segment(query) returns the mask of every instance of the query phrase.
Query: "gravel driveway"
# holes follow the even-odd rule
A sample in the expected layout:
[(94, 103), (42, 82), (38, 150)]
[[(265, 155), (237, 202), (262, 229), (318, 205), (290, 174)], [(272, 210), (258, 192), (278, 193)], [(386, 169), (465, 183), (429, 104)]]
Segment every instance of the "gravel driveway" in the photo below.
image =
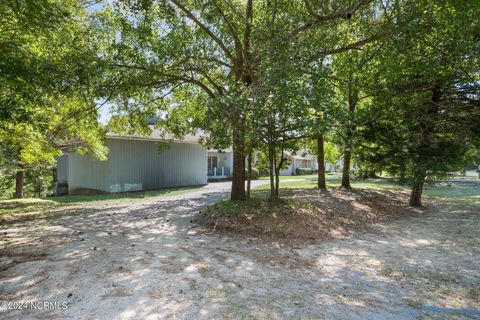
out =
[[(54, 301), (67, 303), (66, 309), (43, 310), (0, 310), (2, 319), (241, 319), (412, 319), (424, 316), (464, 319), (480, 319), (478, 293), (480, 262), (479, 238), (480, 212), (479, 207), (431, 209), (419, 217), (404, 219), (377, 225), (374, 231), (351, 238), (334, 240), (314, 245), (294, 247), (260, 243), (254, 239), (228, 237), (205, 233), (191, 223), (192, 213), (225, 195), (230, 183), (214, 183), (191, 193), (147, 201), (128, 206), (100, 207), (90, 204), (80, 210), (81, 214), (65, 215), (55, 219), (17, 223), (1, 227), (3, 248), (7, 242), (12, 253), (1, 258), (3, 262), (10, 259), (14, 266), (1, 270), (1, 300), (16, 301)], [(436, 300), (428, 296), (436, 288), (451, 290), (435, 296)], [(469, 296), (468, 300), (457, 301), (453, 298), (459, 292)], [(474, 232), (462, 237), (459, 232), (470, 231)]]

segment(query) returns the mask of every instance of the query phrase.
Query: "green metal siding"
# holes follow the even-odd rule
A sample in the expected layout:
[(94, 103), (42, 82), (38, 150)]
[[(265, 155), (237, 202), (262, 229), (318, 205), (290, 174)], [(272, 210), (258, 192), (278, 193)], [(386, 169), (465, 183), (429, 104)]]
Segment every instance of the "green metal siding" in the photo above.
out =
[(77, 191), (80, 189), (89, 189), (106, 191), (106, 170), (108, 166), (108, 161), (99, 161), (92, 158), (88, 155), (82, 155), (75, 153), (70, 153), (68, 156), (68, 173), (69, 171), (68, 180), (69, 193)]
[(69, 181), (68, 180), (68, 157), (67, 155), (63, 155), (57, 159), (57, 182), (61, 182), (60, 183)]
[(157, 189), (162, 188), (207, 184), (206, 159), (206, 149), (199, 144), (185, 143), (171, 143), (169, 150), (159, 151), (155, 141), (108, 139), (105, 145), (109, 148), (108, 161), (95, 160), (88, 156), (69, 154), (69, 190), (73, 192), (79, 189), (91, 189), (112, 192), (120, 192)]

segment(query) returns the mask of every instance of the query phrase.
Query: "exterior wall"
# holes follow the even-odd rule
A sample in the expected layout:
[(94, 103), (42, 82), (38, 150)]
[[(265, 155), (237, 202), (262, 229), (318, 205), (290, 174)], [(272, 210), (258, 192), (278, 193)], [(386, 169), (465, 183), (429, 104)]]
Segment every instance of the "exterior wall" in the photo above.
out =
[(96, 160), (87, 155), (69, 154), (69, 180), (69, 191), (74, 192), (79, 189), (91, 189), (109, 192), (121, 192), (158, 189), (168, 187), (176, 187), (207, 184), (206, 159), (207, 154), (205, 148), (199, 144), (187, 143), (171, 143), (169, 150), (159, 151), (155, 141), (115, 139), (108, 139), (105, 145), (109, 148), (108, 161), (102, 161)]
[(280, 175), (295, 175), (296, 171), (296, 168), (308, 168), (317, 169), (317, 164), (316, 160), (297, 159), (289, 158), (291, 163), (289, 165), (286, 169), (282, 169), (280, 172)]
[(289, 158), (291, 159), (289, 159), (290, 163), (287, 168), (283, 169), (280, 170), (280, 175), (284, 176), (287, 175), (292, 175), (292, 172), (294, 172), (293, 167), (293, 159)]
[(68, 180), (68, 155), (63, 155), (57, 159), (57, 182), (62, 183), (67, 182)]
[(69, 193), (73, 193), (81, 189), (90, 189), (95, 190), (108, 191), (106, 188), (107, 180), (106, 182), (107, 175), (108, 161), (99, 161), (92, 158), (88, 155), (82, 155), (75, 153), (68, 153), (68, 185)]
[(335, 166), (333, 164), (329, 163), (325, 163), (325, 169), (328, 171), (335, 172)]
[[(231, 176), (233, 172), (233, 153), (231, 152), (208, 151), (208, 156), (217, 156), (217, 175), (220, 175), (221, 169), (223, 167), (229, 169), (224, 169), (224, 172), (228, 172), (229, 174), (224, 173), (227, 176)], [(208, 168), (208, 163), (207, 166)]]
[(209, 156), (217, 156), (218, 161), (217, 164), (218, 168), (224, 167), (228, 167), (232, 168), (233, 166), (233, 154), (230, 152), (224, 152), (226, 153), (220, 152), (209, 152)]

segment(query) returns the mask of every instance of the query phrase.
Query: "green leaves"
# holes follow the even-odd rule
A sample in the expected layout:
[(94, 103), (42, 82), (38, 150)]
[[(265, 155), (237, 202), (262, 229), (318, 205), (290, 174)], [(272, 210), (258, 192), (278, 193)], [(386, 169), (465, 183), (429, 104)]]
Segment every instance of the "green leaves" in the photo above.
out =
[(0, 2), (0, 44), (3, 48), (0, 52), (0, 154), (8, 159), (10, 166), (15, 167), (19, 165), (26, 166), (27, 170), (38, 166), (47, 167), (55, 162), (55, 158), (61, 154), (60, 146), (74, 139), (79, 141), (77, 148), (90, 151), (99, 158), (105, 158), (106, 150), (102, 145), (103, 129), (97, 122), (97, 114), (95, 98), (99, 91), (99, 68), (101, 64), (97, 56), (96, 39), (92, 37), (94, 27), (88, 24), (86, 12), (77, 1), (40, 0), (36, 1), (7, 1)]
[(473, 160), (471, 150), (479, 149), (478, 127), (472, 123), (472, 119), (478, 119), (480, 112), (478, 89), (479, 44), (475, 34), (478, 29), (478, 20), (473, 17), (480, 15), (480, 4), (461, 4), (456, 1), (448, 1), (441, 4), (435, 1), (404, 2), (402, 19), (399, 23), (409, 26), (395, 37), (386, 41), (383, 45), (374, 70), (371, 75), (377, 86), (370, 89), (373, 98), (370, 112), (372, 119), (368, 126), (362, 128), (363, 143), (359, 152), (363, 161), (370, 165), (386, 169), (395, 174), (411, 177), (422, 167), (430, 177), (444, 174), (449, 171), (459, 169)]

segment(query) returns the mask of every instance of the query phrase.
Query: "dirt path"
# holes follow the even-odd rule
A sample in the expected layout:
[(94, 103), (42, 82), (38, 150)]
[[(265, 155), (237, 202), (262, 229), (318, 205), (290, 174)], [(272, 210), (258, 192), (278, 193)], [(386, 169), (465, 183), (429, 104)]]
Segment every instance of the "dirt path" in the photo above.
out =
[(68, 302), (66, 310), (1, 310), (1, 319), (207, 319), (216, 318), (239, 319), (245, 318), (272, 319), (414, 319), (420, 317), (480, 319), (480, 209), (476, 207), (433, 207), (422, 216), (377, 225), (373, 232), (348, 239), (335, 240), (314, 245), (295, 247), (259, 243), (250, 239), (233, 238), (203, 233), (190, 222), (193, 212), (225, 195), (222, 185), (214, 188), (125, 207), (108, 208), (88, 206), (81, 214), (0, 226), (2, 250), (0, 300), (17, 301), (51, 301)]

